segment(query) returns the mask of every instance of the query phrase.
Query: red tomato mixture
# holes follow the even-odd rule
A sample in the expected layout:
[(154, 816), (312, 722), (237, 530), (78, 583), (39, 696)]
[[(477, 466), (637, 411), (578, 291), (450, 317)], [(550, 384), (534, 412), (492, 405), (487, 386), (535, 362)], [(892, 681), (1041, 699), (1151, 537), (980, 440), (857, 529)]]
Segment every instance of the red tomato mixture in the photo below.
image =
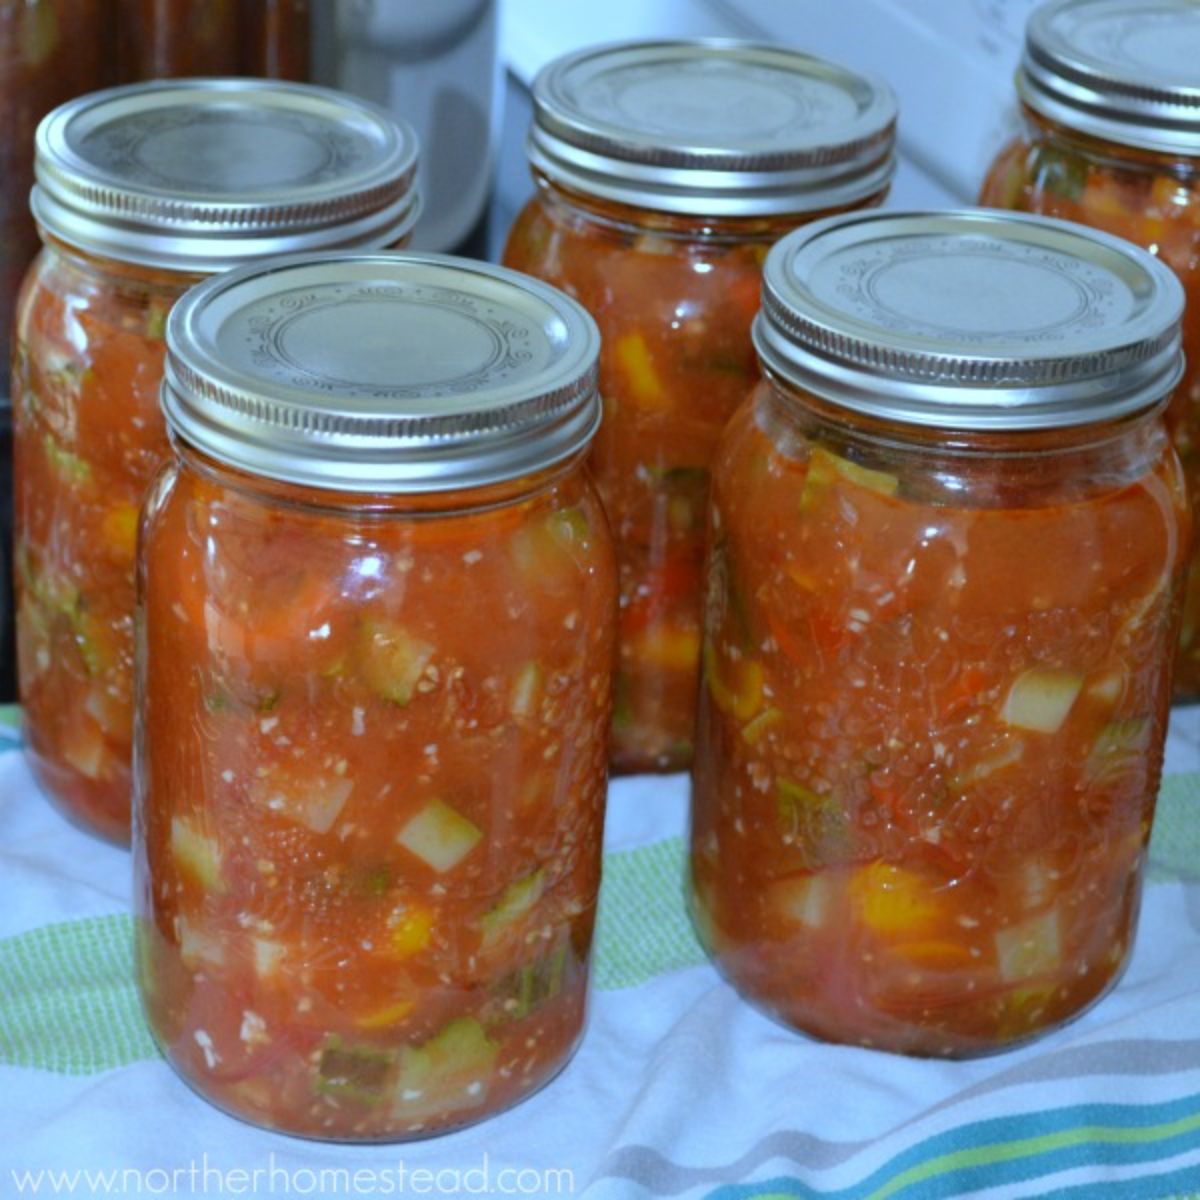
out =
[[(1200, 160), (1159, 155), (1084, 138), (1053, 125), (1026, 110), (1031, 134), (1013, 143), (998, 158), (982, 187), (981, 204), (1065, 218), (1120, 236), (1155, 253), (1176, 272), (1188, 295), (1183, 327), (1186, 373), (1168, 411), (1168, 421), (1182, 462), (1190, 495), (1200, 497)], [(1185, 600), (1180, 649), (1174, 677), (1177, 698), (1200, 699), (1200, 566), (1192, 565)]]
[(697, 924), (722, 968), (740, 988), (789, 1023), (824, 1038), (916, 1054), (958, 1056), (999, 1049), (1071, 1017), (1111, 985), (1129, 953), (1157, 784), (1188, 527), (1182, 477), (1159, 421), (1142, 418), (1079, 443), (1080, 434), (1023, 434), (1025, 451), (978, 434), (974, 452), (904, 448), (891, 437), (841, 438), (822, 424), (802, 439), (786, 430), (766, 387), (732, 422), (715, 469), (705, 668), (694, 775), (693, 896)]
[(30, 762), (46, 790), (86, 826), (122, 844), (128, 840), (132, 722), (134, 569), (139, 504), (152, 477), (169, 453), (157, 396), (164, 354), (163, 330), (169, 306), (189, 283), (189, 278), (93, 261), (57, 248), (43, 253), (23, 290), (19, 306), (14, 360), (15, 544), (19, 671)]
[(564, 1064), (581, 1033), (600, 865), (616, 570), (603, 514), (579, 463), (532, 481), (425, 502), (321, 493), (242, 477), (185, 451), (185, 466), (168, 469), (151, 492), (144, 531), (144, 671), (135, 840), (140, 973), (152, 1029), (172, 1062), (206, 1097), (233, 1113), (271, 1128), (339, 1140), (401, 1139), (447, 1130), (505, 1107), (545, 1083)]
[(543, 181), (541, 191), (514, 224), (504, 255), (505, 263), (555, 284), (584, 305), (601, 328), (600, 386), (606, 415), (592, 453), (592, 468), (616, 539), (620, 569), (621, 604), (611, 761), (617, 772), (684, 770), (692, 759), (701, 634), (701, 582), (710, 462), (722, 427), (760, 377), (749, 331), (759, 303), (762, 264), (771, 245), (800, 219), (718, 221), (660, 214), (569, 196)]

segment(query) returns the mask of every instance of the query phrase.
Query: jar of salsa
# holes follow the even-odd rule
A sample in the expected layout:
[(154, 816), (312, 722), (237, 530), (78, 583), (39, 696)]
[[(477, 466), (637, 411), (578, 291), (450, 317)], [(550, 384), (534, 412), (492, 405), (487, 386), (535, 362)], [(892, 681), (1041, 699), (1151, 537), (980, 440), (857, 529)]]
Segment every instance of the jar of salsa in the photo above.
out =
[(203, 1095), (231, 1113), (278, 1131), (337, 1140), (404, 1140), (475, 1122), (537, 1090), (565, 1064), (581, 1034), (599, 876), (616, 603), (616, 563), (605, 519), (582, 462), (601, 413), (594, 379), (599, 334), (583, 309), (553, 288), (501, 268), (431, 255), (296, 255), (213, 279), (188, 294), (170, 316), (163, 403), (177, 452), (148, 495), (140, 553), (140, 654), (134, 848), (141, 985), (152, 1030), (174, 1067)]
[(1045, 218), (972, 211), (943, 214), (880, 213), (832, 220), (785, 238), (769, 255), (755, 337), (768, 379), (729, 424), (716, 457), (691, 847), (693, 913), (703, 940), (738, 990), (790, 1025), (825, 1039), (926, 1056), (975, 1056), (1028, 1039), (1075, 1016), (1111, 988), (1130, 952), (1161, 765), (1190, 523), (1184, 481), (1161, 412), (1180, 375), (1181, 285), (1162, 263), (1122, 240)]
[(134, 86), (97, 93), (59, 107), (39, 126), (33, 210), (46, 244), (25, 282), (18, 306), (14, 360), (16, 516), (15, 523), (19, 682), (30, 762), (45, 791), (82, 825), (113, 840), (128, 842), (129, 824), (135, 542), (139, 504), (148, 483), (169, 452), (157, 401), (166, 315), (174, 300), (198, 277), (294, 247), (388, 246), (403, 238), (415, 219), (414, 137), (378, 109), (334, 92), (300, 85), (211, 80)]
[(759, 302), (762, 263), (771, 244), (787, 231), (822, 214), (876, 204), (884, 197), (893, 169), (894, 99), (886, 85), (790, 50), (724, 42), (659, 42), (590, 49), (551, 63), (534, 82), (535, 119), (528, 146), (538, 193), (515, 222), (504, 262), (554, 283), (585, 304), (603, 331), (599, 382), (606, 412), (591, 464), (616, 538), (621, 572), (621, 604), (611, 763), (620, 772), (681, 770), (691, 762), (701, 636), (701, 580), (710, 461), (720, 429), (759, 378), (749, 330)]
[[(1184, 317), (1185, 376), (1166, 414), (1196, 511), (1200, 492), (1200, 7), (1191, 0), (1053, 0), (1037, 9), (1028, 24), (1025, 51), (1017, 81), (1025, 131), (999, 155), (983, 186), (981, 201), (987, 205), (1065, 218), (1118, 235), (1150, 250), (1176, 271), (1189, 297)], [(1175, 695), (1181, 699), (1200, 699), (1200, 549), (1192, 555), (1175, 677)]]

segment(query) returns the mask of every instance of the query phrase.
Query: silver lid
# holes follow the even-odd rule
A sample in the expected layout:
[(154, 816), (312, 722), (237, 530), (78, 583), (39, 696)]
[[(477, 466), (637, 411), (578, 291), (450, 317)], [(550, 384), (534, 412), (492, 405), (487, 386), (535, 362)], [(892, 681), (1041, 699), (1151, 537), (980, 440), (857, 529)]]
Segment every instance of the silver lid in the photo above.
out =
[(1019, 95), (1036, 111), (1057, 122), (1085, 134), (1141, 148), (1187, 155), (1200, 155), (1200, 5), (1194, 0), (1051, 0), (1034, 11), (1027, 26), (1025, 51), (1018, 77)]
[(628, 42), (592, 48), (555, 60), (540, 72), (533, 84), (535, 112), (528, 153), (533, 166), (561, 185), (604, 199), (672, 213), (715, 216), (755, 216), (820, 210), (856, 203), (884, 189), (894, 172), (895, 98), (887, 84), (792, 50), (732, 41)]
[(754, 325), (754, 340), (764, 365), (794, 384), (849, 409), (900, 423), (964, 430), (1020, 430), (1062, 427), (1110, 420), (1164, 401), (1182, 373), (1180, 326), (1184, 297), (1176, 276), (1151, 255), (1117, 238), (1059, 220), (986, 210), (936, 213), (877, 211), (822, 220), (788, 235), (772, 248), (765, 266), (762, 310)]
[(83, 250), (119, 260), (180, 271), (207, 273), (277, 253), (342, 247), (393, 246), (415, 223), (419, 207), (415, 188), (416, 140), (414, 132), (379, 108), (333, 90), (306, 85), (247, 79), (189, 79), (137, 84), (84, 95), (52, 111), (38, 127), (32, 211), (46, 232)]
[(600, 333), (583, 307), (549, 285), (497, 266), (429, 253), (290, 255), (214, 277), (186, 292), (169, 317), (162, 404), (169, 425), (183, 439), (221, 462), (257, 475), (319, 488), (378, 493), (430, 492), (472, 487), (519, 477), (569, 457), (589, 443), (601, 418), (595, 378)]

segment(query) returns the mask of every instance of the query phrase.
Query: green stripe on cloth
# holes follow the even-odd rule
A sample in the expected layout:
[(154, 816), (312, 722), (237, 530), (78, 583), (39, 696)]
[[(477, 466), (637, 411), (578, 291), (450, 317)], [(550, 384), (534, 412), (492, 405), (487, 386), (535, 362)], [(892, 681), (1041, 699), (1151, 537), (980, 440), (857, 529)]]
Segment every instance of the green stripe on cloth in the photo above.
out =
[[(0, 1062), (63, 1072), (93, 1073), (154, 1056), (155, 1050), (143, 1023), (133, 981), (131, 917), (116, 915), (47, 926), (0, 941)], [(678, 836), (639, 848), (607, 854), (598, 918), (594, 979), (597, 989), (612, 990), (635, 987), (665, 973), (704, 962), (704, 954), (691, 929), (684, 904), (685, 842)], [(1170, 776), (1164, 782), (1151, 851), (1151, 879), (1200, 878), (1200, 775)]]
[(1188, 773), (1164, 776), (1161, 786), (1152, 836), (1149, 873), (1150, 879), (1200, 879), (1200, 773)]
[[(77, 1074), (97, 1073), (156, 1056), (156, 1050), (143, 1021), (134, 981), (131, 916), (118, 915), (59, 923), (0, 940), (0, 1063)], [(598, 988), (628, 988), (674, 968), (703, 962), (704, 954), (692, 933), (682, 904), (683, 842), (678, 838), (606, 856), (604, 885), (597, 930), (595, 977)]]
[(132, 946), (133, 919), (126, 915), (113, 915), (46, 926), (0, 941), (0, 1063), (73, 1074), (93, 1074), (156, 1056), (156, 1049), (142, 1018), (135, 987)]
[(633, 987), (665, 972), (703, 962), (706, 957), (693, 932), (684, 904), (685, 854), (683, 838), (670, 838), (647, 846), (606, 855), (597, 924), (597, 938), (594, 977), (595, 987), (605, 990)]

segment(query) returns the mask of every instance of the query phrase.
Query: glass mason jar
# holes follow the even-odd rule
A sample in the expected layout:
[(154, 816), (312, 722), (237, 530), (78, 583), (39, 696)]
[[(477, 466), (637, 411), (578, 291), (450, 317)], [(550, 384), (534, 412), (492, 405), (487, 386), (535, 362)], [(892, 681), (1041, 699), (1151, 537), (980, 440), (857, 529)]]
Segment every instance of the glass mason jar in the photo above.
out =
[(701, 580), (710, 461), (721, 428), (759, 378), (749, 329), (759, 302), (762, 263), (771, 244), (790, 229), (829, 212), (878, 204), (892, 174), (895, 102), (887, 86), (793, 51), (734, 43), (664, 42), (587, 50), (552, 63), (534, 82), (535, 121), (528, 145), (538, 191), (511, 230), (503, 261), (561, 287), (588, 307), (603, 332), (599, 382), (606, 412), (591, 463), (616, 538), (621, 572), (621, 610), (611, 761), (617, 772), (681, 770), (691, 762), (701, 635)]
[(134, 559), (138, 509), (147, 485), (169, 452), (157, 401), (164, 352), (163, 329), (170, 306), (198, 277), (291, 247), (389, 245), (404, 237), (415, 216), (413, 137), (374, 108), (322, 88), (242, 81), (193, 81), (116, 89), (81, 98), (54, 111), (39, 128), (36, 188), (31, 203), (46, 245), (30, 270), (19, 299), (14, 352), (15, 559), (19, 681), (29, 759), (43, 789), (79, 824), (115, 841), (128, 842), (133, 668)]
[[(982, 204), (1065, 218), (1124, 237), (1156, 254), (1178, 274), (1189, 300), (1184, 317), (1185, 376), (1167, 411), (1167, 422), (1180, 455), (1194, 507), (1200, 494), (1200, 100), (1200, 72), (1194, 54), (1200, 43), (1200, 7), (1185, 0), (1120, 0), (1119, 4), (1089, 0), (1056, 0), (1039, 8), (1030, 21), (1017, 88), (1023, 104), (1024, 132), (998, 156), (982, 188)], [(1200, 549), (1192, 556), (1174, 680), (1178, 699), (1200, 699)]]
[(1162, 264), (1125, 242), (1062, 222), (977, 211), (941, 215), (884, 213), (823, 223), (782, 240), (768, 259), (756, 338), (768, 379), (729, 424), (716, 460), (691, 846), (693, 912), (704, 943), (738, 990), (790, 1025), (825, 1039), (920, 1055), (961, 1057), (998, 1050), (1069, 1020), (1113, 985), (1130, 952), (1161, 765), (1190, 522), (1181, 470), (1161, 413), (1180, 372), (1181, 287)]
[(616, 604), (615, 562), (608, 528), (582, 462), (601, 413), (594, 380), (599, 334), (583, 309), (550, 287), (498, 267), (413, 254), (294, 256), (212, 280), (191, 292), (171, 314), (163, 402), (177, 453), (149, 493), (140, 554), (140, 640), (134, 849), (141, 985), (152, 1029), (171, 1063), (203, 1095), (234, 1115), (283, 1132), (340, 1140), (404, 1140), (475, 1122), (538, 1089), (562, 1067), (581, 1036), (600, 862)]

